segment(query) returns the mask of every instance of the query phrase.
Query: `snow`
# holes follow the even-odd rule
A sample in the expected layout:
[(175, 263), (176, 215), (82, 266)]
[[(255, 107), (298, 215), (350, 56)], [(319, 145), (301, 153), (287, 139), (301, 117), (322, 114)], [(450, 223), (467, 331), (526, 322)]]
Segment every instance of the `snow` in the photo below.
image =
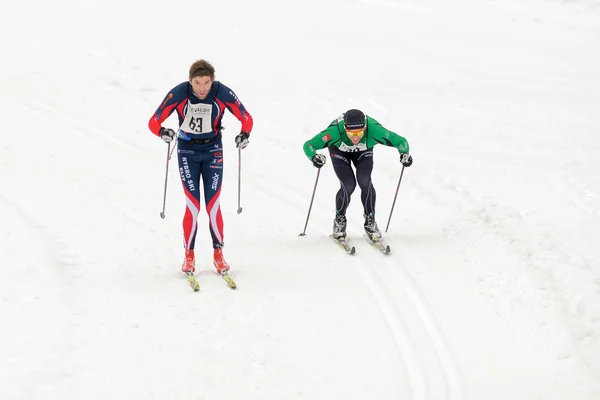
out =
[[(59, 0), (55, 2), (16, 2), (0, 24), (0, 103), (4, 135), (0, 148), (0, 393), (1, 399), (449, 399), (600, 399), (600, 173), (600, 1), (529, 0), (381, 0), (178, 2)], [(250, 144), (242, 153), (242, 214), (237, 214), (237, 152), (232, 142), (240, 123), (228, 113), (224, 119), (225, 177), (221, 201), (225, 224), (225, 254), (239, 287), (231, 292), (213, 270), (206, 214), (202, 213), (197, 242), (199, 293), (192, 293), (179, 269), (182, 258), (181, 221), (185, 205), (174, 158), (170, 163), (165, 220), (160, 219), (167, 147), (147, 130), (147, 121), (169, 89), (185, 79), (190, 64), (201, 57), (214, 63), (218, 79), (233, 88), (256, 120)], [(355, 192), (348, 212), (349, 234), (358, 252), (350, 258), (326, 239), (331, 230), (337, 181), (329, 163), (321, 172), (306, 237), (301, 237), (317, 172), (302, 153), (302, 144), (348, 108), (360, 108), (409, 141), (415, 164), (405, 171), (386, 238), (393, 250), (389, 256), (380, 255), (363, 242), (360, 191)], [(373, 177), (378, 196), (377, 217), (380, 228), (386, 227), (400, 172), (396, 150), (378, 146)]]

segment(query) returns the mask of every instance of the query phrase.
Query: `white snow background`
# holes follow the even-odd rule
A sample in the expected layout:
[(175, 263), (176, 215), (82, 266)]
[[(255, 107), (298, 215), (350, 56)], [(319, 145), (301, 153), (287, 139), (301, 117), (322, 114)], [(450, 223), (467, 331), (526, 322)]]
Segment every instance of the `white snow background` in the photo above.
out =
[[(600, 1), (502, 0), (378, 0), (226, 1), (56, 0), (3, 4), (0, 28), (0, 268), (0, 399), (437, 399), (460, 400), (600, 399)], [(249, 145), (242, 153), (242, 214), (237, 209), (237, 152), (233, 141), (240, 124), (230, 113), (224, 118), (225, 176), (221, 202), (225, 225), (225, 254), (239, 287), (232, 292), (214, 272), (208, 224), (203, 201), (196, 250), (200, 293), (191, 292), (180, 269), (183, 256), (181, 222), (185, 206), (175, 156), (169, 166), (166, 219), (160, 219), (167, 145), (148, 131), (147, 122), (170, 88), (187, 79), (188, 66), (201, 57), (214, 63), (218, 79), (234, 90), (256, 120)], [(348, 108), (360, 108), (409, 141), (415, 164), (405, 171), (386, 238), (393, 250), (389, 257), (378, 253), (361, 239), (363, 218), (358, 188), (348, 211), (349, 235), (358, 252), (351, 258), (329, 241), (338, 184), (329, 161), (321, 173), (306, 236), (301, 238), (317, 171), (302, 153), (302, 144)], [(377, 193), (377, 221), (385, 230), (400, 173), (397, 150), (377, 146), (373, 178)], [(176, 128), (174, 116), (164, 125)]]

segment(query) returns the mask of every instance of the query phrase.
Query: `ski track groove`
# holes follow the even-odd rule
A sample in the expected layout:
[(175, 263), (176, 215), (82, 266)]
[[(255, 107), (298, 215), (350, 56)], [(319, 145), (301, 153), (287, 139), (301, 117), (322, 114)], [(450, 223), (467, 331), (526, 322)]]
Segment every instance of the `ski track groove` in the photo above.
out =
[[(404, 362), (412, 392), (412, 400), (425, 400), (430, 398), (429, 383), (426, 371), (414, 349), (414, 344), (411, 340), (410, 330), (403, 318), (389, 291), (387, 285), (376, 270), (357, 254), (352, 256), (355, 265), (375, 299), (378, 306), (389, 328), (397, 348)], [(397, 283), (399, 288), (403, 288), (424, 326), (437, 355), (440, 367), (442, 368), (448, 392), (446, 396), (447, 400), (462, 400), (467, 398), (465, 378), (448, 342), (425, 297), (415, 280), (401, 262), (393, 262), (400, 256), (394, 255), (394, 246), (388, 241), (392, 248), (392, 254), (386, 256), (382, 254), (382, 262), (386, 263), (391, 271), (399, 271), (401, 276)], [(269, 189), (264, 185), (258, 184), (260, 192), (264, 192), (268, 198), (273, 199), (289, 208), (301, 209), (300, 204), (287, 202), (279, 193)], [(350, 245), (356, 247), (360, 251), (362, 246), (357, 246), (357, 242), (365, 240), (357, 236)], [(365, 241), (363, 248), (370, 247)], [(376, 251), (376, 249), (368, 249), (367, 251)], [(458, 249), (461, 245), (453, 245)]]
[[(410, 399), (417, 400), (427, 400), (429, 395), (427, 375), (418, 355), (414, 352), (415, 347), (409, 334), (409, 329), (386, 287), (379, 276), (367, 265), (355, 255), (344, 255), (340, 250), (333, 248), (341, 256), (351, 257), (357, 271), (363, 278), (367, 287), (373, 296), (391, 334), (402, 362), (407, 372), (409, 385), (412, 393)], [(256, 185), (259, 192), (269, 199), (274, 199), (285, 207), (297, 211), (306, 208), (298, 203), (286, 201), (279, 193), (270, 189), (259, 180)], [(320, 229), (320, 234), (327, 235), (324, 230)], [(351, 245), (356, 246), (357, 239)], [(334, 253), (332, 257), (339, 256)]]
[(385, 285), (377, 273), (363, 261), (358, 259), (357, 255), (353, 255), (355, 267), (358, 272), (363, 278), (366, 285), (374, 297), (377, 304), (386, 322), (408, 374), (409, 382), (412, 393), (410, 398), (416, 400), (425, 400), (429, 398), (429, 384), (426, 371), (420, 360), (419, 356), (413, 351), (416, 347), (410, 338), (409, 329)]
[(399, 276), (399, 281), (404, 283), (402, 286), (411, 301), (421, 320), (433, 345), (443, 371), (447, 385), (448, 392), (446, 398), (450, 400), (461, 400), (467, 398), (466, 382), (463, 373), (448, 341), (430, 305), (415, 279), (405, 266), (401, 259), (400, 253), (394, 253), (394, 249), (399, 249), (399, 244), (391, 244), (392, 252), (382, 260), (389, 267), (386, 269), (396, 273), (393, 275)]

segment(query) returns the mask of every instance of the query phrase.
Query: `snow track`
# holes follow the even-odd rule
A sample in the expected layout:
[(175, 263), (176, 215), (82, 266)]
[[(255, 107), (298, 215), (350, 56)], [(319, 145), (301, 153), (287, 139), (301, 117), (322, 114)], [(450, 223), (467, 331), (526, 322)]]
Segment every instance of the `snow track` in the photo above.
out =
[[(399, 400), (595, 400), (600, 398), (600, 260), (597, 244), (600, 210), (598, 90), (600, 59), (594, 49), (600, 38), (598, 1), (550, 1), (410, 0), (210, 2), (203, 5), (202, 31), (218, 33), (218, 41), (199, 35), (197, 23), (169, 28), (194, 1), (167, 8), (139, 0), (104, 1), (91, 4), (60, 0), (52, 3), (13, 3), (0, 30), (0, 109), (4, 113), (0, 153), (0, 399), (130, 399), (269, 400), (358, 399)], [(176, 157), (170, 160), (165, 220), (160, 218), (165, 170), (165, 145), (147, 130), (147, 121), (169, 89), (186, 79), (190, 64), (200, 57), (214, 62), (218, 79), (232, 88), (254, 116), (255, 125), (242, 162), (242, 214), (237, 214), (237, 152), (233, 141), (240, 123), (227, 111), (223, 120), (224, 172), (221, 205), (225, 227), (225, 254), (240, 289), (232, 292), (214, 272), (206, 212), (201, 210), (196, 246), (197, 274), (202, 290), (192, 293), (180, 271), (184, 199)], [(393, 251), (386, 257), (364, 242), (359, 187), (348, 210), (348, 235), (357, 252), (350, 257), (326, 239), (331, 230), (338, 182), (328, 161), (321, 173), (306, 235), (300, 238), (317, 172), (301, 151), (303, 143), (348, 108), (359, 108), (408, 140), (416, 163), (405, 172), (390, 231), (383, 234)], [(377, 145), (373, 177), (377, 194), (377, 223), (383, 228), (400, 171), (396, 150)], [(338, 21), (361, 21), (345, 30), (330, 21), (333, 14)], [(177, 127), (174, 115), (163, 125)]]
[(378, 254), (373, 255), (374, 249), (370, 249), (367, 243), (354, 240), (353, 245), (357, 246), (357, 255), (352, 258), (356, 268), (371, 291), (387, 323), (410, 378), (413, 400), (433, 399), (466, 400), (466, 390), (464, 377), (440, 325), (427, 302), (418, 285), (407, 270), (403, 267), (397, 247), (392, 244), (392, 254), (387, 256)]

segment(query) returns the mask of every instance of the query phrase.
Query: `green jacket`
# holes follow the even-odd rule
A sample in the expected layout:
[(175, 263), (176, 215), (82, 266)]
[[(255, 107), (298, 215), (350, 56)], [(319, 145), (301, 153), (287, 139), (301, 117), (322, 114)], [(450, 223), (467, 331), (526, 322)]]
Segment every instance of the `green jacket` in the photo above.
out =
[(332, 145), (338, 147), (341, 151), (352, 152), (362, 151), (373, 148), (376, 144), (383, 144), (387, 146), (394, 147), (401, 153), (409, 153), (409, 144), (405, 138), (385, 128), (378, 122), (374, 119), (368, 116), (366, 118), (366, 130), (360, 142), (355, 146), (348, 137), (344, 128), (343, 116), (335, 120), (324, 130), (309, 140), (304, 143), (303, 149), (307, 157), (310, 159), (320, 150)]

